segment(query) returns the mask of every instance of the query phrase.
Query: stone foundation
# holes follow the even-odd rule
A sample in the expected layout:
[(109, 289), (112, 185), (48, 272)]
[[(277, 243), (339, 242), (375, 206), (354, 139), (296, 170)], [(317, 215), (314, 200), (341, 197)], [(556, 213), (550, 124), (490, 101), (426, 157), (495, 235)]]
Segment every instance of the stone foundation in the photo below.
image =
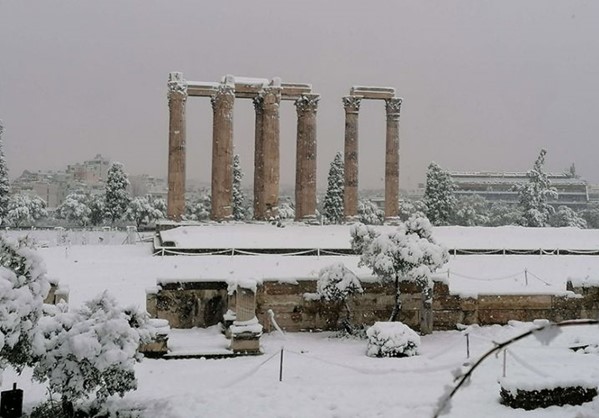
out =
[[(478, 324), (482, 325), (505, 324), (510, 320), (529, 321), (540, 319), (556, 321), (585, 318), (596, 318), (599, 314), (599, 287), (567, 287), (573, 293), (566, 295), (481, 295), (477, 298), (463, 297), (450, 294), (447, 284), (436, 282), (433, 293), (433, 330), (455, 329), (456, 324)], [(286, 283), (267, 281), (258, 287), (256, 295), (256, 316), (267, 332), (272, 330), (267, 310), (272, 309), (279, 326), (286, 331), (337, 330), (346, 314), (345, 309), (341, 304), (326, 303), (313, 297), (316, 291), (316, 280), (300, 280), (295, 283)], [(173, 328), (205, 327), (223, 321), (223, 315), (227, 310), (228, 299), (225, 282), (182, 282), (167, 285), (148, 294), (147, 310), (153, 317), (167, 319)], [(372, 325), (375, 321), (388, 321), (393, 307), (395, 290), (393, 284), (362, 283), (364, 293), (349, 300), (353, 325)], [(402, 311), (399, 319), (413, 329), (420, 330), (420, 317), (423, 312), (421, 291), (416, 285), (405, 283), (401, 287)], [(205, 313), (208, 302), (217, 307), (218, 315), (211, 315), (208, 321)]]

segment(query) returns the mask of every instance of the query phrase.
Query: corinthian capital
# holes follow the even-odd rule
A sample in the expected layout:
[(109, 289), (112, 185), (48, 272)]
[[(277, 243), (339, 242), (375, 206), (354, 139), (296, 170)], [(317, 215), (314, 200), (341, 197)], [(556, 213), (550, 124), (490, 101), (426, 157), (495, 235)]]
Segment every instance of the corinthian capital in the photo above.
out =
[(256, 112), (259, 113), (263, 112), (264, 108), (264, 98), (262, 94), (259, 94), (253, 98), (252, 101)]
[(400, 112), (402, 102), (403, 98), (390, 98), (392, 99), (387, 99), (385, 100), (386, 104), (386, 110), (387, 114), (399, 114)]
[(213, 109), (220, 108), (229, 111), (233, 109), (234, 102), (235, 96), (234, 88), (227, 84), (220, 84), (216, 92), (211, 98), (211, 102)]
[(182, 73), (178, 72), (170, 72), (169, 77), (167, 85), (168, 89), (168, 96), (169, 104), (171, 100), (186, 100), (187, 96), (187, 84), (183, 77)]
[(360, 110), (361, 97), (351, 96), (346, 96), (342, 98), (344, 107), (346, 112), (349, 113), (356, 113)]
[(269, 86), (264, 88), (261, 94), (263, 98), (263, 104), (265, 110), (278, 108), (280, 103), (281, 97), (281, 87), (276, 87)]
[(320, 96), (315, 94), (303, 94), (295, 101), (295, 105), (298, 113), (305, 113), (309, 112), (314, 113), (317, 109)]

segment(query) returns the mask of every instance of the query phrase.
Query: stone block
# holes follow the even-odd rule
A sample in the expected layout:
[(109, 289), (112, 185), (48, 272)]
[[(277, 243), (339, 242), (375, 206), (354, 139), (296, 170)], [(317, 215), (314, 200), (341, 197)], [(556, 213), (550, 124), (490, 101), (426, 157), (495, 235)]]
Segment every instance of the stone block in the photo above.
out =
[(478, 322), (480, 325), (503, 324), (507, 324), (507, 322), (511, 320), (525, 321), (532, 321), (538, 319), (544, 319), (551, 318), (552, 313), (551, 309), (515, 309), (479, 309), (478, 314)]
[(478, 301), (479, 309), (551, 309), (552, 298), (551, 295), (480, 295)]

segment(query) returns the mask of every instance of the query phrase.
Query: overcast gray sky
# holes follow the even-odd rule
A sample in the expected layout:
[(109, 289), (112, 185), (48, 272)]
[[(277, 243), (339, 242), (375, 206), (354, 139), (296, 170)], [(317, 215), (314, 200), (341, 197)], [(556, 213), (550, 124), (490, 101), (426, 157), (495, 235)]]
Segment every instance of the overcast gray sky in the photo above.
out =
[[(318, 114), (318, 156), (319, 188), (326, 188), (326, 173), (335, 152), (343, 150), (344, 114), (341, 99), (353, 85), (393, 86), (404, 99), (400, 126), (402, 187), (413, 187), (424, 179), (427, 164), (433, 160), (449, 170), (478, 170), (517, 171), (529, 169), (542, 146), (548, 149), (547, 170), (562, 171), (574, 161), (578, 172), (592, 182), (599, 183), (599, 2), (539, 0), (465, 1), (283, 0), (190, 1), (116, 0), (92, 1), (0, 1), (0, 117), (5, 123), (4, 149), (12, 178), (26, 169), (60, 169), (100, 153), (123, 163), (131, 174), (147, 173), (167, 177), (167, 117), (166, 82), (169, 71), (181, 71), (188, 80), (217, 81), (225, 74), (270, 78), (278, 75), (283, 81), (311, 83), (322, 96)], [(363, 102), (360, 118), (360, 187), (383, 188), (385, 108), (381, 102)], [(188, 102), (188, 176), (209, 182), (212, 114), (208, 99), (192, 98)], [(235, 143), (249, 184), (253, 170), (253, 108), (250, 101), (240, 100), (235, 104)], [(282, 183), (294, 184), (296, 112), (291, 101), (282, 104), (281, 133)]]

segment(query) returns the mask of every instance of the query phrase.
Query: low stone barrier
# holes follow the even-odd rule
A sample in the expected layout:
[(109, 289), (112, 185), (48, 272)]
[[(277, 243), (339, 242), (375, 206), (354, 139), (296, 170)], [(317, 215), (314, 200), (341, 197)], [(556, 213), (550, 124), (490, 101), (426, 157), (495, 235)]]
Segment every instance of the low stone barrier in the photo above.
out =
[[(568, 285), (569, 292), (559, 295), (480, 295), (475, 298), (450, 294), (447, 284), (435, 281), (433, 295), (433, 326), (435, 330), (455, 329), (456, 324), (478, 324), (482, 325), (505, 324), (510, 320), (529, 321), (537, 319), (547, 319), (556, 322), (569, 319), (596, 318), (599, 314), (599, 287), (576, 287)], [(346, 315), (344, 305), (322, 301), (316, 297), (316, 280), (300, 280), (292, 282), (265, 281), (256, 288), (256, 317), (268, 333), (271, 329), (268, 311), (272, 310), (280, 327), (287, 331), (336, 330)], [(228, 306), (236, 298), (230, 298), (227, 293), (227, 282), (180, 281), (163, 284), (147, 293), (147, 311), (155, 318), (167, 319), (173, 328), (206, 327), (224, 321)], [(394, 306), (395, 290), (393, 284), (383, 284), (376, 282), (362, 282), (364, 293), (350, 297), (349, 304), (354, 325), (371, 325), (378, 321), (387, 321)], [(422, 306), (421, 289), (413, 283), (401, 283), (402, 310), (399, 320), (419, 331)]]

